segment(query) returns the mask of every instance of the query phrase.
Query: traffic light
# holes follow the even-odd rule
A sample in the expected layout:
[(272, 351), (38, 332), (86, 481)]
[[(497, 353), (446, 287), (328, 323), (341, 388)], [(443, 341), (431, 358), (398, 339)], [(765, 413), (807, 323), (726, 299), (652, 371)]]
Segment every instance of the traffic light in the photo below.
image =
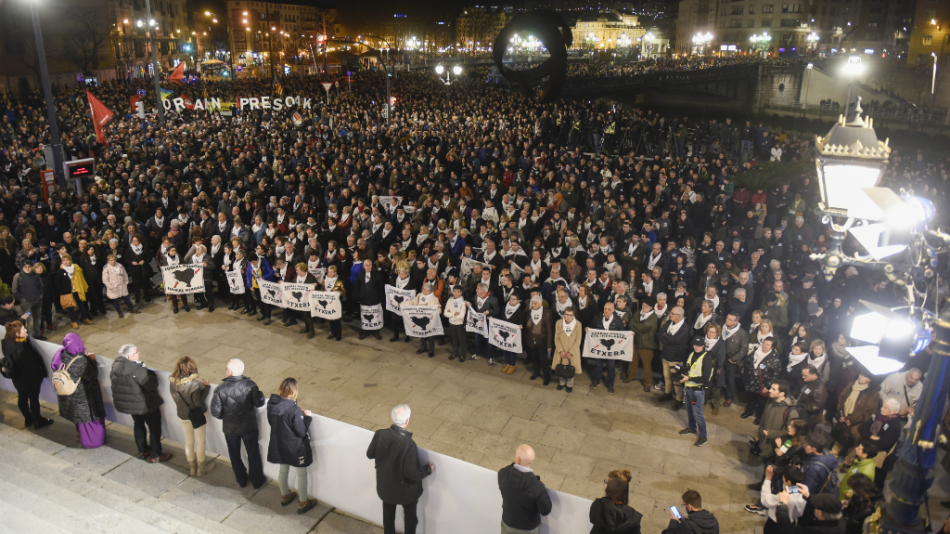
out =
[(324, 52), (326, 44), (326, 36), (322, 34), (317, 34), (317, 41), (316, 54), (320, 54)]
[(137, 118), (144, 119), (145, 117), (145, 106), (143, 101), (140, 100), (135, 103), (135, 114)]

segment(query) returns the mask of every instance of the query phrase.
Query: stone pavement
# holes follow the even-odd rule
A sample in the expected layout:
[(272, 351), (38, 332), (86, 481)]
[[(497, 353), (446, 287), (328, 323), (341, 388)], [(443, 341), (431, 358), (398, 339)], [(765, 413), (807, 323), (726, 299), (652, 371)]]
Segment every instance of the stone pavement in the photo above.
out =
[[(680, 495), (688, 488), (701, 492), (705, 506), (719, 518), (722, 532), (760, 532), (765, 519), (745, 512), (742, 507), (757, 500), (757, 493), (745, 488), (761, 476), (762, 466), (749, 458), (746, 443), (755, 432), (751, 420), (740, 420), (741, 407), (736, 404), (713, 417), (707, 407), (708, 444), (700, 448), (693, 447), (694, 436), (679, 436), (677, 432), (686, 426), (686, 413), (656, 403), (656, 393), (645, 393), (638, 382), (618, 383), (612, 396), (602, 387), (590, 390), (588, 376), (578, 376), (572, 394), (542, 386), (542, 380), (531, 381), (522, 362), (511, 376), (500, 373), (501, 366), (488, 367), (485, 359), (460, 363), (448, 360), (448, 345), (437, 348), (435, 358), (415, 354), (419, 343), (387, 342), (391, 332), (383, 329), (383, 340), (357, 340), (357, 322), (344, 322), (342, 342), (327, 340), (328, 326), (317, 324), (317, 336), (310, 341), (298, 332), (301, 326), (283, 327), (279, 317), (269, 326), (220, 306), (214, 313), (194, 310), (173, 315), (169, 304), (159, 300), (142, 306), (142, 314), (119, 319), (113, 311), (78, 330), (89, 350), (114, 358), (121, 344), (135, 343), (149, 366), (170, 371), (178, 358), (186, 354), (196, 360), (201, 376), (215, 382), (225, 377), (225, 361), (237, 357), (246, 363), (246, 375), (254, 379), (268, 396), (285, 377), (295, 377), (300, 384), (299, 404), (315, 413), (373, 430), (389, 426), (392, 405), (409, 403), (414, 414), (409, 428), (420, 446), (495, 470), (511, 463), (518, 443), (529, 443), (537, 452), (536, 470), (548, 487), (592, 499), (603, 496), (603, 481), (611, 469), (629, 469), (633, 476), (631, 505), (644, 515), (643, 532), (658, 532), (668, 525), (670, 505), (681, 505)], [(46, 335), (55, 343), (71, 330), (68, 325)]]

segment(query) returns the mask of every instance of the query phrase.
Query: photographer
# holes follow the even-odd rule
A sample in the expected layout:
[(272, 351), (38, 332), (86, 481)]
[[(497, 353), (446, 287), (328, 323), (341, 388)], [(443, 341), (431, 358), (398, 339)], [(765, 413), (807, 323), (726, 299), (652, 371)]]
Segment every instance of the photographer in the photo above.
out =
[(692, 342), (693, 351), (677, 374), (679, 383), (684, 385), (684, 397), (687, 408), (688, 426), (679, 432), (680, 435), (699, 434), (698, 439), (694, 442), (694, 446), (699, 447), (703, 446), (707, 441), (706, 425), (703, 410), (705, 402), (705, 391), (711, 380), (716, 367), (716, 358), (706, 350), (703, 337), (695, 337)]

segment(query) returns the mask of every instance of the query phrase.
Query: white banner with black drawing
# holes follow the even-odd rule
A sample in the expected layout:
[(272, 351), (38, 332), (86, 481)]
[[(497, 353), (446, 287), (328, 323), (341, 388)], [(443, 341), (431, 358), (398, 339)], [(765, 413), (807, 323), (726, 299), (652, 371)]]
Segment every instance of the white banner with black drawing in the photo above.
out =
[(521, 331), (519, 325), (498, 319), (488, 317), (489, 330), (489, 334), (488, 338), (489, 344), (500, 349), (518, 354), (523, 352), (522, 346)]
[(383, 327), (382, 304), (376, 304), (378, 305), (366, 306), (361, 306), (361, 326), (362, 330), (374, 331), (375, 330), (381, 330)]
[(282, 294), (280, 284), (262, 279), (258, 279), (257, 282), (259, 287), (262, 303), (278, 307), (283, 307)]
[(400, 306), (403, 302), (407, 302), (415, 297), (416, 291), (409, 289), (400, 289), (390, 285), (385, 285), (386, 310), (400, 316), (403, 316)]
[(242, 274), (239, 270), (226, 271), (226, 278), (229, 288), (231, 294), (240, 295), (244, 294), (246, 289)]
[(205, 289), (204, 282), (204, 267), (199, 264), (181, 264), (179, 265), (162, 267), (163, 283), (166, 295), (179, 295), (199, 293), (203, 293)]
[(475, 264), (481, 264), (483, 268), (488, 268), (488, 264), (483, 263), (477, 261), (470, 258), (462, 258), (460, 269), (460, 278), (463, 283), (465, 283), (472, 272)]
[(325, 278), (326, 268), (317, 268), (315, 269), (309, 270), (309, 273), (313, 274), (319, 284), (323, 284)]
[(478, 313), (471, 308), (468, 308), (466, 316), (466, 332), (472, 332), (484, 337), (488, 337), (489, 331), (487, 321), (488, 317), (482, 313)]
[(434, 306), (415, 306), (403, 305), (402, 308), (405, 331), (407, 336), (424, 338), (443, 335), (443, 329), (438, 307)]
[(280, 284), (282, 292), (282, 307), (293, 310), (304, 311), (309, 311), (311, 306), (309, 296), (309, 292), (313, 290), (313, 284), (289, 283), (285, 282)]
[(311, 313), (312, 317), (333, 320), (341, 319), (342, 315), (342, 307), (339, 293), (331, 291), (311, 291), (310, 294)]
[(622, 361), (631, 361), (634, 349), (634, 333), (630, 331), (615, 331), (597, 330), (592, 328), (586, 331), (585, 349), (583, 356), (587, 358)]

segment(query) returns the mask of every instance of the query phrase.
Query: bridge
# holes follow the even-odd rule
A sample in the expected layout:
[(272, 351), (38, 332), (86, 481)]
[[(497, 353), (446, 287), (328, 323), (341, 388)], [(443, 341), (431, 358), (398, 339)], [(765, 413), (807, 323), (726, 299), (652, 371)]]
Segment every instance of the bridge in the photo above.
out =
[(738, 98), (742, 96), (742, 87), (756, 81), (759, 75), (759, 65), (729, 65), (718, 67), (709, 67), (695, 70), (659, 72), (621, 76), (613, 76), (582, 78), (568, 78), (562, 91), (562, 98), (597, 98), (624, 93), (660, 90), (689, 90), (709, 93), (731, 98)]

